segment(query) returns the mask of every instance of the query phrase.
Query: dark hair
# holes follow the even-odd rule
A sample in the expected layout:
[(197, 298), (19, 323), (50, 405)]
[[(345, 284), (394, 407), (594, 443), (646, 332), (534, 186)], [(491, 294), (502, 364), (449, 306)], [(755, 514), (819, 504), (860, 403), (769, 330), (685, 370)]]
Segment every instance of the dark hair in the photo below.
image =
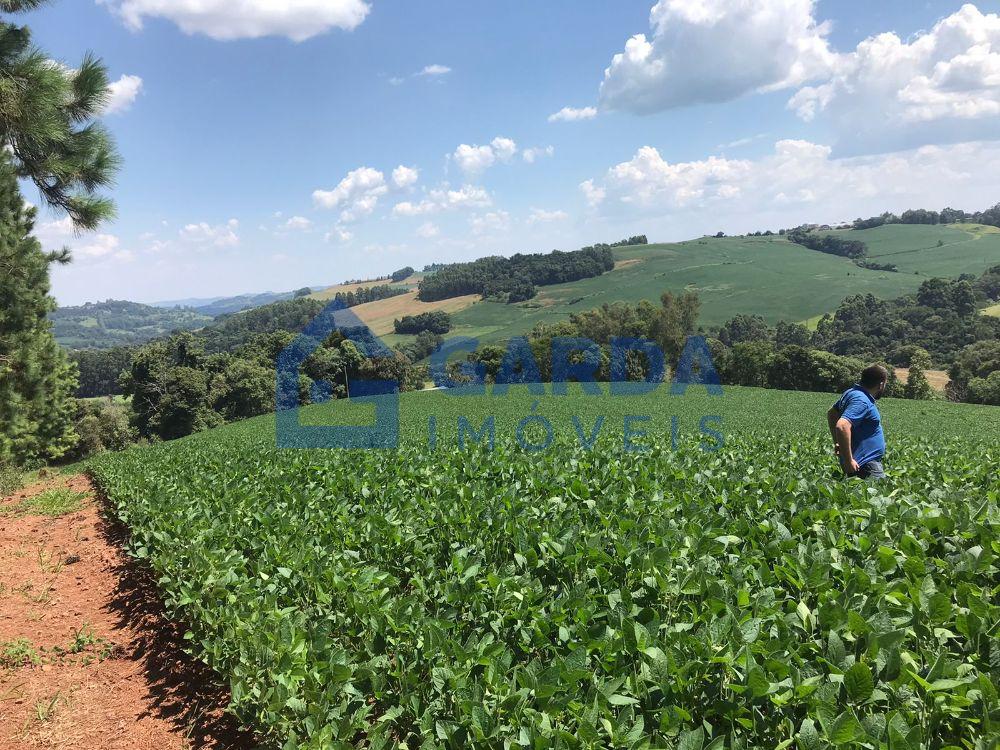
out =
[(888, 380), (889, 374), (886, 368), (876, 363), (865, 368), (861, 374), (860, 384), (865, 387), (874, 387), (880, 385)]

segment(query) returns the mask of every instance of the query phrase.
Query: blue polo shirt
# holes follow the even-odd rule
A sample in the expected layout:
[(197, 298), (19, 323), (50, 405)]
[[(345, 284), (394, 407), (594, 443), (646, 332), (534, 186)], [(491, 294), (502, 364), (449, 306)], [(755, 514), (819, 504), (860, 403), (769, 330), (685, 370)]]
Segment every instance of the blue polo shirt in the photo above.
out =
[(880, 415), (874, 398), (859, 385), (854, 385), (844, 393), (835, 405), (835, 409), (852, 424), (851, 446), (854, 459), (860, 467), (872, 461), (880, 461), (885, 454), (886, 446)]

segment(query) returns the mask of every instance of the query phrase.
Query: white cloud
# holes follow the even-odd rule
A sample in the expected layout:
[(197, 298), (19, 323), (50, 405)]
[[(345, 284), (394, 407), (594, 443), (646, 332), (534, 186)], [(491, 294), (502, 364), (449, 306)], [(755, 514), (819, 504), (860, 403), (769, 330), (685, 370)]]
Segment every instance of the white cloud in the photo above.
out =
[(218, 247), (233, 247), (238, 245), (240, 241), (237, 231), (240, 223), (235, 219), (230, 219), (226, 224), (212, 226), (205, 222), (187, 224), (180, 230), (179, 235), (182, 240), (195, 244), (204, 245), (212, 245)]
[(438, 236), (440, 234), (440, 230), (438, 226), (431, 222), (424, 222), (416, 231), (417, 235), (426, 239), (431, 239)]
[(696, 103), (728, 101), (751, 92), (784, 88), (801, 84), (828, 72), (837, 58), (827, 44), (828, 25), (816, 21), (813, 14), (815, 0), (659, 0), (650, 11), (651, 37), (639, 33), (627, 41), (624, 51), (613, 57), (600, 88), (600, 108), (646, 114)]
[(108, 102), (105, 108), (105, 114), (112, 114), (127, 111), (138, 96), (143, 87), (143, 79), (135, 75), (122, 75), (118, 80), (110, 84), (108, 88)]
[(333, 190), (317, 190), (313, 192), (313, 200), (317, 206), (329, 209), (342, 208), (339, 220), (343, 223), (349, 223), (371, 214), (377, 206), (380, 197), (388, 191), (383, 172), (369, 167), (361, 167), (348, 173)]
[(546, 147), (535, 147), (522, 150), (522, 157), (525, 162), (529, 164), (532, 164), (540, 158), (553, 156), (555, 151), (554, 147), (550, 145)]
[(335, 28), (352, 30), (362, 23), (370, 10), (370, 4), (364, 0), (286, 0), (279, 2), (272, 0), (175, 0), (97, 0), (112, 9), (130, 29), (140, 30), (146, 18), (163, 18), (173, 22), (188, 34), (200, 33), (219, 40), (281, 36), (300, 42)]
[(569, 219), (569, 214), (561, 210), (557, 210), (551, 211), (538, 208), (532, 208), (526, 223), (530, 225), (541, 223), (563, 221)]
[(592, 119), (597, 116), (597, 111), (596, 107), (590, 106), (579, 108), (575, 108), (567, 106), (548, 117), (548, 122), (572, 122)]
[(591, 181), (590, 189), (606, 191), (602, 211), (608, 215), (681, 219), (702, 230), (723, 216), (728, 224), (750, 229), (781, 228), (807, 221), (838, 221), (914, 207), (940, 208), (946, 205), (981, 206), (1000, 167), (1000, 143), (974, 142), (945, 146), (926, 146), (904, 152), (835, 159), (831, 147), (800, 140), (778, 140), (772, 153), (755, 160), (731, 160), (715, 157), (675, 164), (665, 161), (654, 147), (642, 147), (631, 160), (609, 168), (599, 187)]
[(592, 208), (596, 208), (605, 200), (606, 192), (604, 188), (596, 186), (593, 180), (586, 180), (579, 185), (580, 189), (584, 196), (588, 204)]
[(450, 67), (438, 64), (432, 64), (424, 67), (417, 75), (422, 76), (432, 76), (430, 77), (446, 75), (452, 71)]
[(127, 251), (119, 251), (120, 241), (117, 236), (108, 234), (97, 234), (86, 238), (80, 243), (70, 245), (74, 257), (81, 257), (91, 259), (103, 258), (110, 255), (114, 255), (119, 259), (129, 259), (132, 255)]
[(609, 170), (606, 182), (607, 186), (615, 190), (622, 202), (633, 202), (641, 206), (656, 205), (668, 205), (679, 207), (716, 195), (720, 187), (732, 185), (741, 182), (751, 167), (750, 162), (730, 160), (713, 156), (701, 161), (672, 164), (663, 159), (657, 149), (648, 146), (639, 149), (632, 160), (617, 165)]
[(787, 104), (802, 120), (809, 121), (822, 117), (839, 133), (838, 153), (860, 153), (896, 150), (931, 143), (948, 143), (1000, 137), (996, 119), (1000, 112), (1000, 15), (982, 13), (969, 3), (931, 28), (904, 42), (895, 33), (884, 33), (863, 40), (852, 53), (840, 56), (831, 77), (823, 82), (800, 89)]
[(460, 144), (454, 153), (453, 157), (461, 169), (470, 173), (478, 173), (492, 166), (496, 161), (496, 157), (491, 146), (487, 145), (479, 146)]
[(420, 70), (408, 76), (393, 76), (388, 79), (389, 83), (394, 86), (400, 86), (409, 79), (416, 78), (422, 78), (440, 79), (452, 72), (451, 68), (447, 66), (439, 64), (429, 64)]
[(419, 170), (414, 167), (407, 167), (401, 164), (392, 171), (392, 179), (395, 186), (401, 189), (409, 187), (415, 184), (419, 178)]
[(134, 257), (131, 251), (120, 249), (120, 238), (116, 235), (104, 233), (89, 233), (81, 234), (76, 231), (70, 217), (39, 223), (33, 233), (41, 243), (45, 250), (52, 251), (67, 247), (75, 260), (92, 261), (112, 259), (124, 261), (130, 260)]
[(478, 186), (465, 185), (457, 190), (445, 187), (432, 190), (427, 193), (426, 197), (416, 203), (409, 201), (400, 202), (394, 206), (393, 213), (397, 216), (410, 217), (436, 213), (454, 209), (476, 208), (487, 207), (492, 204), (492, 198), (486, 190)]
[(507, 231), (510, 227), (510, 216), (508, 212), (501, 210), (495, 212), (491, 212), (481, 215), (470, 217), (469, 222), (472, 232), (476, 235), (480, 235)]
[(764, 133), (754, 135), (741, 138), (725, 143), (717, 145), (715, 149), (724, 150), (735, 148), (740, 148), (767, 137), (768, 135)]
[(293, 216), (286, 221), (284, 225), (285, 228), (291, 230), (297, 230), (302, 231), (310, 229), (312, 227), (312, 223), (308, 218), (300, 216)]
[(504, 137), (497, 137), (490, 143), (499, 161), (506, 161), (512, 158), (517, 152), (517, 145), (512, 139)]
[(325, 236), (325, 241), (330, 242), (334, 242), (345, 243), (350, 242), (353, 238), (354, 234), (342, 226), (338, 225), (332, 228)]
[(476, 145), (460, 144), (452, 155), (452, 157), (462, 170), (470, 174), (477, 174), (491, 167), (498, 161), (509, 161), (518, 151), (516, 143), (512, 139), (497, 136), (489, 145)]

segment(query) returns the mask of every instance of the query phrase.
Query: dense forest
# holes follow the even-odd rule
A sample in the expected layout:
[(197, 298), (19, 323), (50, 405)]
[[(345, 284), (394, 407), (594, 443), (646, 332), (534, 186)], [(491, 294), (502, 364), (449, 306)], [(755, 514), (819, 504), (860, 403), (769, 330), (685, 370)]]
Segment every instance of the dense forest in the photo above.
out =
[(433, 301), (476, 293), (486, 298), (496, 298), (512, 303), (528, 300), (536, 295), (536, 287), (561, 283), (598, 276), (614, 268), (614, 257), (610, 245), (598, 245), (571, 252), (554, 251), (548, 254), (519, 254), (509, 257), (493, 256), (466, 263), (453, 264), (440, 268), (420, 281), (418, 297), (423, 301)]

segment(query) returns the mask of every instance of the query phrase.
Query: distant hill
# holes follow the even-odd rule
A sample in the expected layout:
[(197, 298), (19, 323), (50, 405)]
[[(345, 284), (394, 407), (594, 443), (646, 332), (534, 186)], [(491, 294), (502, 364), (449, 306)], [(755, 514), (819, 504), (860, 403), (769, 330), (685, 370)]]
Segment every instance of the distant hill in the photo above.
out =
[(275, 293), (267, 292), (259, 294), (250, 294), (220, 299), (214, 302), (194, 307), (198, 312), (212, 317), (239, 312), (260, 307), (277, 302), (290, 299), (294, 296), (292, 292), (282, 293)]
[(50, 314), (55, 337), (60, 344), (69, 349), (107, 349), (118, 346), (140, 344), (176, 330), (189, 330), (201, 328), (212, 321), (213, 317), (189, 308), (162, 308), (126, 301), (109, 300), (104, 302), (90, 303), (80, 306), (59, 308)]
[(269, 292), (241, 295), (230, 297), (204, 298), (192, 298), (184, 300), (167, 301), (153, 303), (153, 307), (164, 308), (171, 308), (175, 307), (190, 308), (201, 314), (211, 317), (237, 312), (258, 307), (292, 298), (294, 296), (292, 292), (279, 293)]
[[(699, 323), (705, 326), (720, 325), (740, 313), (761, 315), (771, 325), (780, 320), (812, 323), (825, 313), (833, 312), (848, 295), (867, 292), (886, 300), (914, 292), (926, 278), (977, 275), (1000, 262), (1000, 230), (970, 223), (944, 226), (894, 224), (861, 231), (842, 231), (834, 234), (866, 242), (871, 261), (897, 264), (899, 272), (863, 269), (849, 259), (809, 249), (778, 236), (705, 237), (683, 242), (614, 248), (616, 268), (600, 276), (562, 284), (540, 287), (534, 299), (514, 304), (482, 300), (475, 294), (432, 303), (418, 301), (415, 289), (423, 273), (406, 280), (414, 293), (362, 305), (354, 310), (389, 345), (413, 339), (392, 333), (392, 319), (439, 309), (452, 314), (452, 336), (471, 336), (486, 344), (526, 333), (538, 322), (554, 323), (606, 303), (657, 300), (663, 292), (697, 291), (702, 303)], [(313, 299), (329, 300), (335, 292), (363, 286), (364, 282), (315, 292)]]
[[(740, 313), (761, 315), (771, 325), (780, 320), (813, 323), (852, 294), (869, 293), (886, 300), (914, 292), (926, 278), (977, 275), (1000, 262), (1000, 230), (975, 224), (929, 225), (890, 224), (871, 229), (831, 232), (837, 235), (866, 242), (869, 260), (897, 265), (897, 272), (861, 268), (848, 258), (813, 250), (779, 236), (706, 237), (677, 243), (615, 247), (615, 268), (599, 276), (566, 283), (539, 287), (535, 298), (514, 304), (479, 299), (475, 294), (431, 302), (417, 300), (416, 287), (425, 274), (416, 274), (399, 284), (411, 290), (408, 294), (359, 305), (354, 312), (391, 345), (412, 339), (392, 333), (393, 319), (435, 310), (445, 310), (452, 315), (452, 335), (471, 336), (487, 343), (525, 334), (538, 322), (554, 323), (606, 303), (657, 300), (663, 292), (697, 291), (702, 303), (699, 323), (705, 326), (719, 325)], [(203, 328), (215, 317), (288, 300), (294, 293), (266, 293), (210, 300), (186, 300), (201, 305), (177, 309), (112, 302), (61, 310), (52, 315), (60, 342), (69, 347), (108, 347), (125, 343), (141, 343), (171, 330)], [(386, 282), (373, 280), (317, 289), (309, 298), (322, 302), (341, 294)], [(217, 322), (219, 341), (243, 336), (242, 328), (256, 329), (251, 320)], [(272, 313), (266, 310), (264, 330), (280, 329), (284, 323), (271, 320)], [(133, 305), (128, 315), (101, 306)]]
[(195, 298), (188, 298), (176, 300), (160, 301), (146, 303), (153, 307), (164, 308), (182, 307), (185, 308), (197, 308), (202, 306), (206, 306), (228, 298), (220, 296), (221, 297)]
[[(297, 296), (295, 291), (277, 293), (269, 291), (260, 293), (254, 293), (225, 297), (192, 298), (155, 302), (151, 306), (161, 308), (171, 308), (175, 307), (190, 308), (201, 314), (215, 317), (260, 307), (277, 302), (287, 300)], [(327, 284), (319, 284), (307, 288), (311, 291), (326, 288)]]

